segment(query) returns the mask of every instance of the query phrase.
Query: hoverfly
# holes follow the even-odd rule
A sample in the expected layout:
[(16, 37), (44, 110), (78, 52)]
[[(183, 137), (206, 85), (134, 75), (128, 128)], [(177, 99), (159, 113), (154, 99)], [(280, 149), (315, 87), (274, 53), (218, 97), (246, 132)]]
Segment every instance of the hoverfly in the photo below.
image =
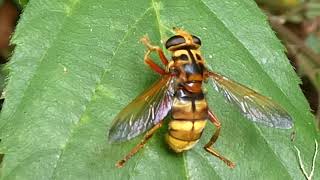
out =
[[(206, 124), (207, 119), (215, 125), (216, 129), (210, 140), (204, 147), (205, 150), (225, 163), (231, 168), (236, 167), (234, 163), (223, 156), (212, 147), (220, 135), (221, 124), (215, 115), (208, 107), (202, 87), (203, 82), (210, 80), (215, 90), (221, 92), (227, 100), (239, 108), (242, 114), (252, 121), (261, 123), (271, 127), (277, 128), (288, 129), (293, 126), (292, 120), (288, 113), (274, 101), (244, 86), (217, 73), (208, 70), (205, 65), (205, 61), (200, 52), (201, 40), (197, 37), (186, 32), (180, 29), (175, 29), (176, 34), (167, 40), (165, 44), (166, 49), (172, 53), (172, 59), (169, 61), (160, 47), (152, 45), (146, 35), (141, 40), (148, 49), (144, 57), (144, 61), (153, 70), (163, 76), (149, 88), (134, 100), (118, 114), (114, 120), (109, 133), (109, 142), (116, 142), (129, 140), (145, 132), (146, 133), (141, 142), (137, 145), (121, 160), (117, 162), (116, 166), (121, 167), (136, 153), (143, 147), (156, 131), (164, 123), (163, 119), (171, 112), (171, 119), (168, 125), (169, 129), (166, 135), (166, 142), (172, 150), (179, 153), (191, 149), (199, 140)], [(158, 66), (150, 57), (150, 52), (157, 52), (166, 69)]]

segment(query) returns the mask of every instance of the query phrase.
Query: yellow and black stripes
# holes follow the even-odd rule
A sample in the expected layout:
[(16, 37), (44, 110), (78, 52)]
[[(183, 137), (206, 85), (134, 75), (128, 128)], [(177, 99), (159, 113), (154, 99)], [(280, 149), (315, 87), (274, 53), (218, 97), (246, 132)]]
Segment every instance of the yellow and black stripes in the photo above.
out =
[(169, 131), (167, 135), (166, 136), (166, 140), (171, 149), (172, 149), (176, 152), (180, 152), (191, 149), (199, 140), (201, 136), (203, 130), (206, 124), (206, 120), (198, 120), (194, 121), (186, 120), (171, 120), (169, 124)]
[(172, 112), (172, 119), (169, 123), (169, 131), (166, 137), (166, 140), (168, 144), (173, 150), (177, 152), (181, 152), (189, 149), (193, 147), (197, 143), (201, 136), (203, 130), (206, 124), (206, 120), (208, 117), (207, 111), (208, 109), (207, 103), (201, 90), (199, 93), (192, 93), (186, 90), (186, 87), (188, 83), (184, 83), (179, 85), (179, 89), (176, 93), (173, 101)]

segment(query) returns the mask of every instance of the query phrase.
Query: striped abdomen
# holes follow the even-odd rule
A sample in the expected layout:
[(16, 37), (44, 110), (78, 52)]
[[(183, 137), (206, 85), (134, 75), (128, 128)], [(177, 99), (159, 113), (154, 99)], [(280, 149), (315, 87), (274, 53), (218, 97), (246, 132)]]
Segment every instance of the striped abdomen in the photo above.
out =
[(188, 91), (182, 86), (180, 86), (176, 93), (173, 103), (172, 110), (172, 119), (169, 123), (169, 131), (166, 137), (167, 142), (172, 149), (177, 152), (181, 152), (190, 149), (197, 143), (201, 136), (203, 130), (206, 124), (206, 120), (208, 116), (207, 112), (208, 110), (207, 103), (202, 92), (202, 91), (196, 93), (192, 93)]

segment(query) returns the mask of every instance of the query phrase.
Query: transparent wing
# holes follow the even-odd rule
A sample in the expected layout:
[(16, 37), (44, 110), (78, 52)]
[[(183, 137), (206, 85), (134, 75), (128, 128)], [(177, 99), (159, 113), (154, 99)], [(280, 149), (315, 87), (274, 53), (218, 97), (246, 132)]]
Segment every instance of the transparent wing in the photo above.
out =
[(109, 142), (119, 141), (123, 141), (131, 139), (153, 127), (153, 126), (161, 121), (168, 113), (171, 109), (174, 91), (173, 82), (173, 78), (169, 75), (165, 75), (159, 80), (155, 83), (147, 90), (141, 94), (119, 113), (115, 118), (109, 132)]
[(288, 113), (278, 104), (267, 97), (263, 96), (255, 91), (229, 79), (218, 74), (217, 73), (209, 72), (209, 76), (211, 77), (215, 90), (222, 93), (227, 100), (231, 103), (235, 105), (240, 109), (242, 114), (246, 116), (249, 119), (255, 122), (258, 122), (271, 127), (287, 129), (291, 128), (293, 126), (292, 119)]

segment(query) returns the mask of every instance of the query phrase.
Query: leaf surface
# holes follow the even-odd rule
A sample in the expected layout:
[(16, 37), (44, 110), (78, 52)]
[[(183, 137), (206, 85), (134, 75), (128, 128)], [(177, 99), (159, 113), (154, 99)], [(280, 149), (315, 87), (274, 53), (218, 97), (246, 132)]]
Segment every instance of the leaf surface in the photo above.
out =
[[(285, 55), (283, 48), (266, 22), (266, 18), (252, 1), (233, 0), (161, 1), (152, 0), (122, 1), (111, 0), (105, 1), (83, 1), (73, 0), (67, 1), (31, 0), (25, 8), (11, 43), (17, 44), (10, 65), (10, 80), (6, 88), (6, 100), (0, 118), (0, 151), (4, 156), (0, 173), (2, 179), (199, 179), (303, 179), (293, 144), (300, 148), (307, 170), (311, 169), (311, 159), (314, 152), (314, 139), (319, 138), (306, 101), (298, 85), (299, 81)], [(107, 142), (107, 135), (113, 119), (125, 106), (160, 77), (143, 64), (145, 48), (138, 40), (147, 33), (152, 41), (159, 45), (172, 35), (171, 27), (180, 27), (202, 38), (202, 52), (210, 68), (273, 99), (286, 109), (294, 119), (295, 127), (289, 131), (269, 128), (250, 122), (209, 86), (207, 97), (210, 106), (222, 123), (222, 133), (214, 147), (237, 164), (236, 169), (230, 170), (220, 161), (204, 151), (202, 147), (209, 139), (214, 131), (214, 127), (209, 123), (198, 145), (193, 149), (183, 154), (171, 153), (164, 141), (166, 125), (148, 142), (144, 149), (131, 159), (123, 169), (118, 169), (114, 166), (115, 162), (123, 157), (141, 138), (136, 138), (131, 141), (119, 144), (111, 144)], [(318, 155), (315, 177), (320, 177)], [(292, 132), (295, 132), (294, 142), (290, 140)]]

